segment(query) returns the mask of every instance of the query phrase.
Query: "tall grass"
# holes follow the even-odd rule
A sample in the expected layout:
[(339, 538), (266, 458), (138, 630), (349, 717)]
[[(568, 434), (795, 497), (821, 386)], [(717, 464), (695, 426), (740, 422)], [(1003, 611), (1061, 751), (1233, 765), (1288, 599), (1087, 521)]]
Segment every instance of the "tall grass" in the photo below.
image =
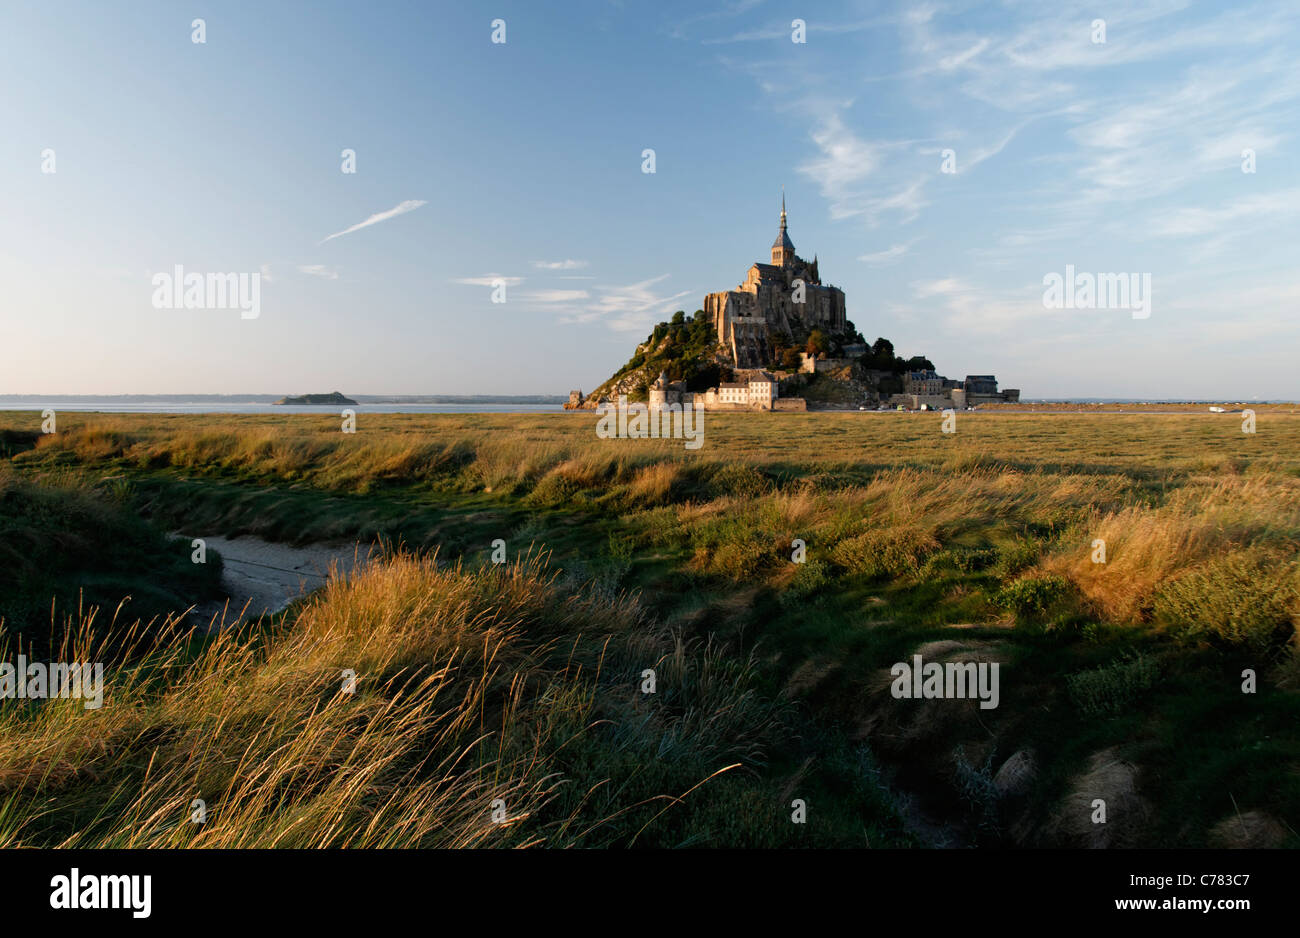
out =
[[(782, 688), (852, 744), (868, 738), (923, 786), (945, 777), (949, 806), (993, 778), (988, 754), (1032, 749), (1045, 780), (999, 829), (1051, 833), (1053, 813), (1092, 785), (1093, 763), (1157, 764), (1159, 836), (1132, 830), (1133, 843), (1195, 842), (1230, 810), (1215, 793), (1235, 777), (1259, 810), (1295, 811), (1295, 718), (1300, 610), (1300, 418), (1269, 409), (1254, 436), (1213, 415), (960, 415), (957, 435), (941, 434), (937, 415), (709, 415), (699, 453), (671, 441), (598, 440), (588, 415), (430, 417), (363, 415), (357, 435), (341, 435), (333, 417), (68, 417), (57, 435), (11, 457), (23, 477), (59, 472), (124, 477), (140, 505), (174, 524), (199, 517), (206, 529), (296, 539), (320, 531), (442, 545), (445, 564), (399, 557), (348, 585), (334, 584), (273, 632), (223, 636), (211, 647), (177, 636), (166, 652), (201, 666), (150, 671), (128, 716), (83, 717), (114, 730), (52, 762), (67, 726), (43, 734), (31, 713), (0, 744), (4, 825), (12, 842), (366, 844), (788, 844), (796, 833), (766, 816), (792, 786), (764, 766), (782, 755), (785, 712), (772, 703)], [(939, 702), (910, 709), (876, 694), (872, 676), (930, 642), (952, 641), (953, 629), (974, 630), (964, 653), (1003, 660), (1008, 692), (999, 711), (967, 720)], [(468, 566), (497, 535), (515, 552), (534, 542), (551, 548), (563, 578), (532, 565), (478, 570)], [(190, 798), (211, 795), (211, 827), (182, 824)], [(764, 642), (761, 659), (739, 654), (715, 637)], [(1235, 676), (1250, 667), (1262, 676), (1259, 696), (1242, 694)], [(362, 676), (355, 695), (338, 694), (342, 668)], [(635, 690), (646, 667), (659, 671), (658, 694)], [(505, 801), (507, 824), (491, 825), (487, 803)], [(859, 764), (850, 747), (821, 766)], [(736, 804), (767, 821), (737, 820)]]
[[(341, 434), (331, 417), (271, 418), (70, 417), (65, 430), (14, 458), (18, 466), (164, 467), (196, 477), (304, 484), (329, 491), (432, 490), (450, 497), (491, 496), (535, 510), (580, 510), (616, 518), (638, 532), (652, 522), (652, 542), (691, 548), (695, 570), (736, 580), (766, 577), (785, 583), (792, 540), (801, 539), (838, 572), (895, 580), (924, 578), (949, 561), (959, 563), (974, 551), (997, 551), (996, 576), (1008, 582), (1020, 575), (1067, 578), (1092, 614), (1117, 625), (1149, 621), (1160, 586), (1221, 552), (1295, 553), (1300, 532), (1300, 419), (1271, 411), (1254, 438), (1212, 415), (965, 416), (955, 438), (940, 434), (924, 415), (826, 415), (781, 421), (710, 415), (707, 447), (696, 455), (669, 441), (599, 440), (584, 416), (425, 418), (365, 414), (358, 435)], [(1105, 542), (1106, 563), (1093, 563), (1093, 543)]]
[[(657, 843), (656, 819), (705, 794), (712, 778), (761, 764), (777, 728), (777, 713), (753, 692), (748, 662), (717, 649), (688, 643), (652, 626), (632, 601), (561, 591), (536, 555), (508, 567), (473, 571), (399, 554), (347, 581), (334, 579), (276, 630), (234, 629), (203, 643), (174, 625), (148, 642), (106, 649), (101, 626), (89, 616), (57, 653), (66, 661), (110, 660), (104, 707), (89, 711), (74, 699), (0, 710), (0, 846), (189, 847), (454, 847)], [(662, 694), (641, 694), (638, 675), (647, 667), (659, 668)], [(205, 823), (192, 822), (195, 798), (207, 802)], [(344, 690), (345, 668), (357, 675), (353, 692)]]

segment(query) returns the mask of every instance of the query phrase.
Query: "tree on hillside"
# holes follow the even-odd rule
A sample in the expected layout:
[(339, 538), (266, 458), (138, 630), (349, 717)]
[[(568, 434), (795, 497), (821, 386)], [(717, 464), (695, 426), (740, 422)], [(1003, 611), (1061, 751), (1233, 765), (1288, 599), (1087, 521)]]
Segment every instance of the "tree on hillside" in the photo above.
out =
[(685, 378), (688, 391), (697, 392), (704, 391), (710, 388), (717, 387), (723, 379), (722, 370), (718, 364), (713, 363), (701, 366), (695, 366), (693, 370), (688, 373)]
[(811, 355), (820, 354), (826, 354), (829, 350), (829, 343), (826, 337), (820, 329), (813, 329), (809, 336), (806, 347), (807, 353)]
[(903, 384), (901, 378), (895, 375), (888, 375), (880, 379), (878, 386), (878, 391), (883, 395), (897, 394), (903, 392)]

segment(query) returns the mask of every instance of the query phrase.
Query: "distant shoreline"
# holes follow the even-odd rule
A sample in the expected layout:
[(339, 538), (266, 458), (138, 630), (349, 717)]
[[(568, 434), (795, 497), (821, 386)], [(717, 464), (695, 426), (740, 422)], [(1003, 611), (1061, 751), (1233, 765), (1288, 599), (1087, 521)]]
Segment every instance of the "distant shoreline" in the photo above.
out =
[[(282, 394), (0, 394), (0, 403), (32, 403), (73, 401), (115, 403), (137, 402), (172, 403), (201, 403), (238, 402), (272, 404), (286, 396)], [(378, 395), (354, 394), (349, 396), (361, 404), (561, 404), (569, 400), (566, 395)]]
[(562, 412), (560, 403), (504, 402), (411, 402), (391, 403), (363, 400), (356, 404), (304, 403), (283, 404), (271, 399), (255, 400), (245, 396), (204, 400), (177, 401), (150, 397), (142, 399), (102, 398), (68, 396), (64, 398), (41, 397), (15, 400), (0, 398), (0, 413), (41, 413), (48, 410), (60, 413), (151, 414), (195, 415), (337, 414), (349, 406), (358, 413), (379, 414), (462, 414), (539, 413)]

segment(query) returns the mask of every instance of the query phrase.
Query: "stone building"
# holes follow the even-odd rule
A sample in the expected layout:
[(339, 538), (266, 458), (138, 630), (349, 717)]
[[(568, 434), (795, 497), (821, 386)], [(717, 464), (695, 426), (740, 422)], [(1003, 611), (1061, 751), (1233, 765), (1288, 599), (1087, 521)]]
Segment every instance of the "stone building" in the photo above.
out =
[(947, 384), (947, 380), (930, 369), (925, 371), (914, 371), (906, 373), (903, 378), (903, 393), (926, 396), (938, 396), (943, 395)]
[(998, 395), (998, 383), (996, 377), (992, 375), (967, 375), (964, 382), (964, 388), (969, 396), (982, 396), (993, 397)]
[(733, 290), (707, 294), (703, 308), (715, 328), (719, 344), (727, 349), (737, 368), (760, 368), (768, 358), (768, 339), (774, 332), (790, 337), (798, 326), (842, 333), (846, 323), (844, 291), (821, 282), (816, 256), (811, 263), (798, 257), (787, 230), (787, 217), (783, 195), (779, 231), (771, 250), (771, 264), (755, 263), (750, 267), (745, 281)]
[(724, 404), (748, 405), (748, 383), (728, 383), (724, 382), (719, 385), (717, 392), (718, 402)]
[(778, 383), (774, 376), (764, 374), (750, 378), (748, 388), (749, 406), (759, 409), (772, 410), (774, 400), (778, 397)]
[(963, 383), (967, 402), (972, 405), (983, 403), (1008, 402), (1018, 402), (1020, 394), (1019, 389), (1007, 389), (1003, 391), (998, 391), (998, 383), (995, 375), (968, 375)]
[(779, 384), (775, 376), (762, 370), (755, 370), (737, 375), (737, 381), (723, 383), (700, 394), (695, 395), (695, 403), (707, 409), (728, 410), (773, 410), (779, 395)]
[(684, 403), (685, 382), (667, 382), (666, 373), (661, 371), (659, 376), (648, 389), (648, 406), (652, 409), (661, 408), (667, 405)]

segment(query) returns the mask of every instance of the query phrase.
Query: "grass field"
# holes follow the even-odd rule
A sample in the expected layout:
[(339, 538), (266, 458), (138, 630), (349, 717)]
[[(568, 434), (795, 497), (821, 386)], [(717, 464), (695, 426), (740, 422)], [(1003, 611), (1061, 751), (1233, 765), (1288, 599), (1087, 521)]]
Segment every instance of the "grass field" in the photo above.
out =
[[(1300, 416), (1261, 407), (1253, 435), (1235, 414), (959, 414), (956, 434), (941, 433), (939, 414), (707, 415), (702, 450), (671, 441), (597, 439), (594, 415), (359, 415), (357, 434), (341, 434), (336, 416), (59, 416), (59, 434), (41, 436), (37, 414), (0, 417), (0, 490), (6, 659), (33, 642), (111, 664), (104, 709), (4, 701), (0, 754), (0, 843), (106, 845), (1167, 846), (1300, 846), (1300, 675), (1294, 630), (1300, 618)], [(164, 535), (179, 530), (298, 543), (351, 538), (384, 544), (385, 560), (270, 619), (208, 638), (187, 619), (144, 626), (172, 596), (195, 601), (211, 593), (213, 572), (191, 569), (188, 543)], [(919, 652), (925, 660), (999, 663), (1001, 702), (894, 699), (889, 668)], [(113, 605), (114, 590), (137, 597), (114, 616), (86, 608)], [(206, 824), (188, 823), (192, 798), (207, 802)], [(339, 693), (342, 670), (357, 672), (356, 692)], [(807, 824), (791, 823), (796, 800), (805, 804)], [(503, 541), (507, 564), (492, 563), (495, 542)]]

